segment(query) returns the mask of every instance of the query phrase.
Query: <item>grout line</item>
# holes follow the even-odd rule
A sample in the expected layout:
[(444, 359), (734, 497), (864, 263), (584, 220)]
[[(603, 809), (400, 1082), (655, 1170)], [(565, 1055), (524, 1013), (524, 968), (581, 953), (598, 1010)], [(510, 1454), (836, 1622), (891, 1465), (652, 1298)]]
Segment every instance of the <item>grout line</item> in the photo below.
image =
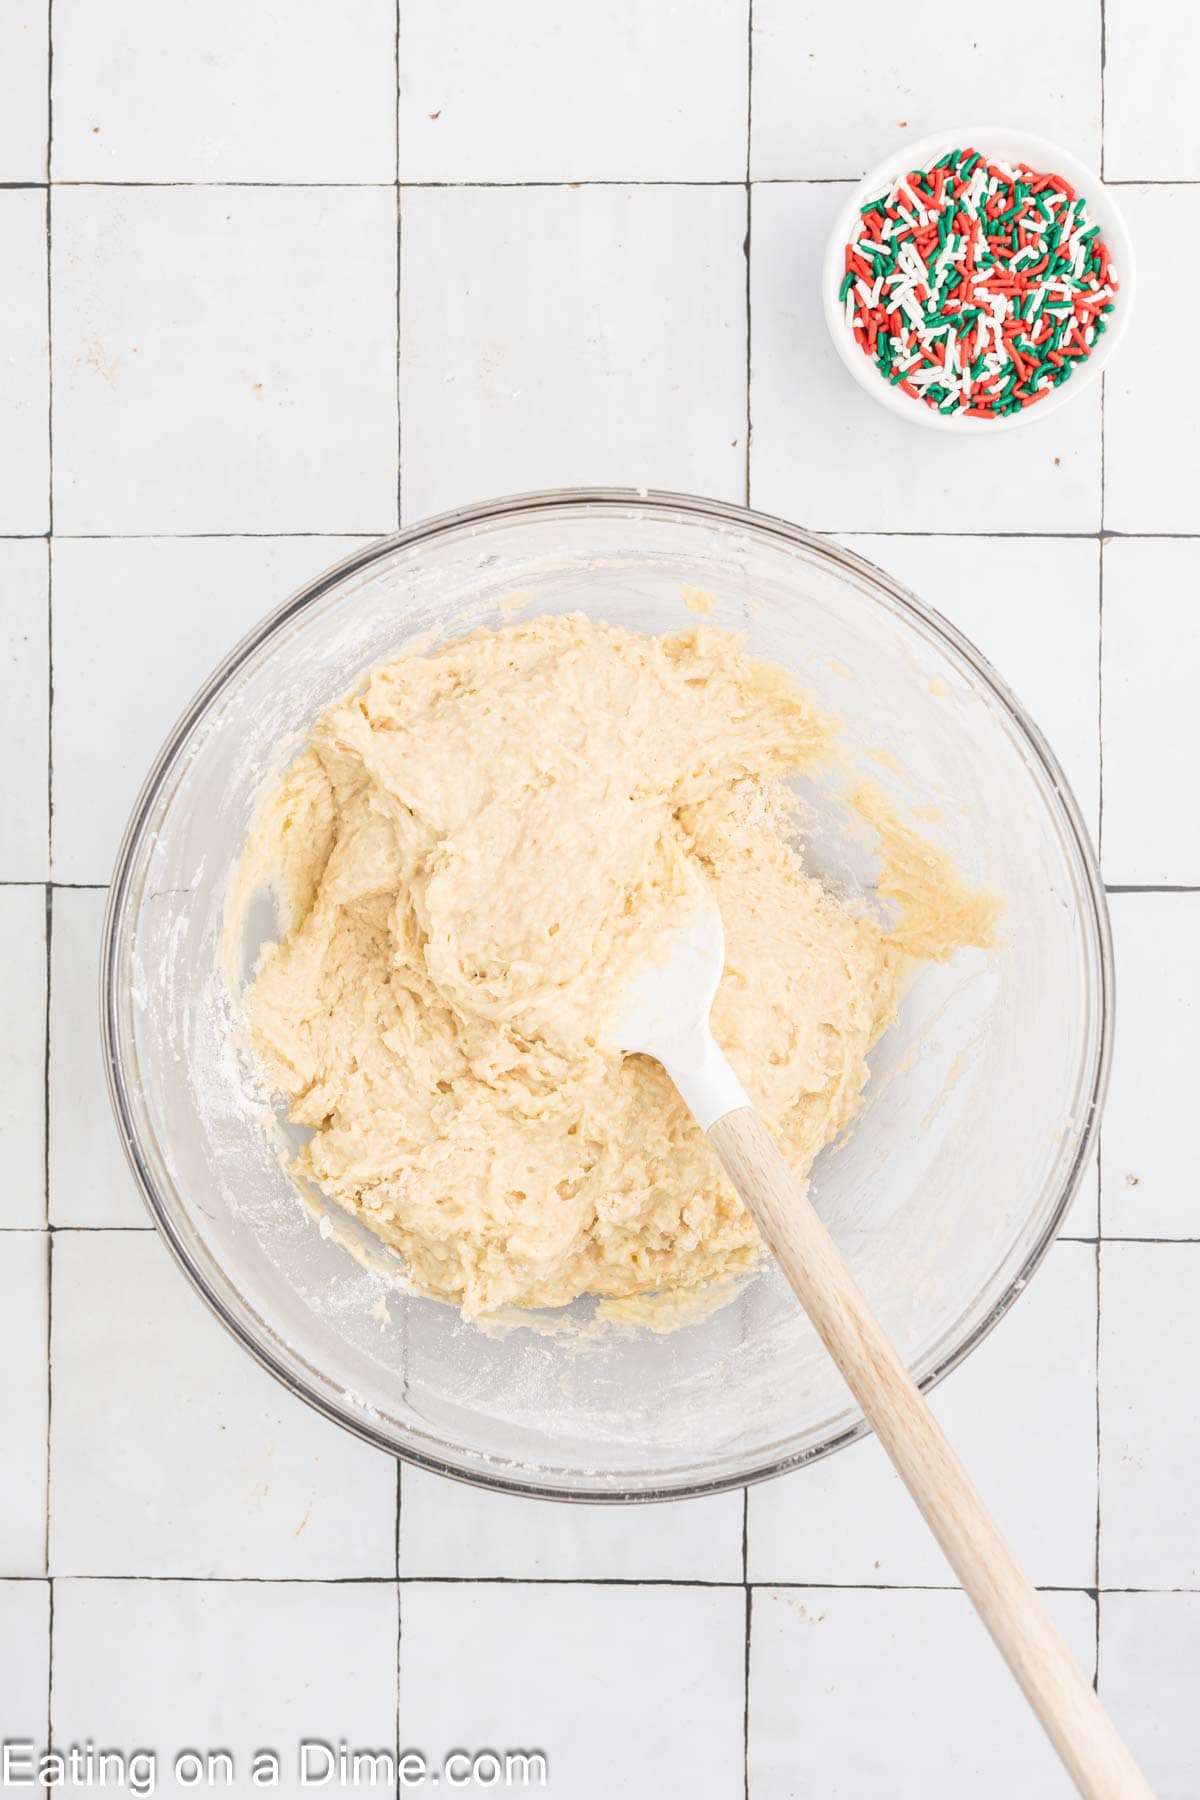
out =
[[(46, 866), (50, 881), (47, 886), (62, 885), (53, 883), (54, 822), (54, 702), (55, 697), (53, 608), (54, 604), (54, 542), (52, 537), (47, 544), (47, 608), (46, 631), (47, 676), (46, 695), (46, 746), (47, 764), (46, 783), (47, 853)], [(51, 510), (53, 503), (52, 449), (50, 474)]]
[(369, 544), (395, 535), (390, 525), (386, 530), (363, 531), (359, 530), (235, 531), (215, 531), (184, 533), (170, 532), (91, 533), (59, 531), (54, 534), (56, 541), (87, 541), (110, 542), (141, 541), (222, 541), (311, 539), (315, 540), (342, 539), (360, 540)]
[[(744, 186), (744, 177), (702, 179), (686, 178), (575, 178), (567, 175), (535, 180), (503, 180), (414, 181), (397, 179), (358, 181), (276, 181), (230, 180), (221, 181), (173, 180), (62, 179), (49, 182), (0, 184), (4, 186), (40, 188), (48, 186), (59, 188), (170, 190), (174, 189), (308, 191), (339, 191), (385, 190), (397, 185), (404, 189), (435, 190), (497, 190), (609, 188), (732, 188)], [(851, 181), (835, 178), (839, 185), (851, 185)]]
[(110, 1224), (91, 1225), (61, 1224), (50, 1224), (45, 1228), (51, 1235), (70, 1234), (89, 1232), (149, 1234), (156, 1230), (154, 1223), (148, 1219), (146, 1224), (137, 1226)]
[[(0, 1579), (18, 1581), (68, 1580), (79, 1583), (201, 1584), (227, 1586), (386, 1587), (402, 1589), (406, 1586), (484, 1586), (654, 1589), (745, 1592), (751, 1594), (761, 1591), (806, 1591), (838, 1593), (874, 1592), (896, 1594), (921, 1593), (963, 1594), (959, 1584), (876, 1583), (765, 1579), (749, 1582), (659, 1577), (575, 1577), (408, 1575), (398, 1581), (392, 1574), (373, 1576), (241, 1576), (166, 1574), (91, 1574), (71, 1573), (49, 1578), (44, 1575), (16, 1575)], [(1080, 1585), (1036, 1584), (1038, 1593), (1082, 1594), (1092, 1597), (1099, 1593), (1155, 1594), (1200, 1592), (1198, 1587), (1158, 1588), (1096, 1587)]]
[[(0, 1582), (47, 1584), (52, 1593), (57, 1582), (123, 1584), (132, 1583), (284, 1586), (325, 1587), (342, 1586), (357, 1587), (423, 1585), (475, 1585), (552, 1586), (587, 1588), (611, 1586), (734, 1591), (743, 1587), (742, 1583), (659, 1578), (591, 1578), (408, 1576), (397, 1583), (393, 1576), (235, 1577), (230, 1576), (71, 1574), (52, 1577), (41, 1574), (0, 1575)], [(963, 1594), (959, 1585), (931, 1586), (790, 1581), (764, 1579), (747, 1585), (745, 1592), (782, 1591), (917, 1593)], [(1038, 1585), (1036, 1592), (1078, 1594), (1094, 1599), (1110, 1595), (1147, 1596), (1200, 1594), (1200, 1586), (1159, 1587)]]
[[(298, 191), (382, 191), (397, 185), (396, 180), (321, 181), (68, 179), (0, 182), (0, 191), (22, 191), (51, 189), (224, 190)], [(654, 178), (577, 178), (565, 175), (533, 180), (400, 180), (398, 185), (404, 190), (495, 190), (506, 191), (601, 188), (662, 188), (719, 189), (745, 186), (745, 177), (709, 178), (668, 177)], [(817, 186), (852, 187), (862, 179), (865, 171), (854, 174), (827, 176), (788, 175), (751, 177), (751, 185), (805, 187)], [(1106, 186), (1115, 188), (1200, 187), (1200, 177), (1123, 177), (1111, 179), (1101, 176)]]
[(53, 888), (48, 882), (44, 887), (44, 1028), (43, 1051), (43, 1099), (42, 1103), (43, 1141), (42, 1176), (43, 1181), (44, 1227), (48, 1229), (50, 1224), (51, 1152), (51, 1127), (50, 1104), (51, 1078), (51, 1028), (53, 905)]
[(1180, 1237), (1150, 1236), (1128, 1236), (1120, 1234), (1109, 1234), (1102, 1232), (1099, 1237), (1093, 1241), (1106, 1246), (1133, 1245), (1145, 1245), (1174, 1246), (1200, 1244), (1200, 1236)]
[[(52, 194), (48, 184), (46, 194), (46, 273), (47, 387), (46, 414), (47, 436), (47, 618), (46, 622), (47, 682), (46, 744), (47, 876), (53, 876), (54, 748), (54, 643), (53, 620), (54, 592), (54, 479), (53, 214)], [(47, 889), (46, 1052), (46, 1106), (45, 1187), (47, 1218), (49, 1223), (49, 1042), (51, 891)], [(54, 17), (53, 0), (47, 0), (47, 125), (46, 170), (49, 183), (53, 156), (53, 35)]]
[[(72, 882), (56, 880), (32, 879), (0, 879), (0, 888), (49, 888), (62, 891), (107, 891), (110, 882)], [(1200, 884), (1123, 884), (1109, 883), (1104, 885), (1106, 893), (1113, 895), (1143, 893), (1187, 893), (1200, 892)]]
[(1105, 136), (1106, 116), (1106, 87), (1107, 31), (1106, 0), (1099, 0), (1099, 102), (1100, 124), (1100, 159), (1099, 174), (1101, 182), (1105, 182), (1106, 152)]
[(1104, 602), (1105, 542), (1103, 531), (1105, 483), (1104, 478), (1105, 450), (1105, 377), (1102, 373), (1100, 407), (1100, 508), (1102, 532), (1099, 544), (1097, 572), (1097, 640), (1096, 663), (1097, 685), (1097, 715), (1096, 719), (1098, 762), (1096, 861), (1103, 884), (1105, 741), (1104, 730)]
[(396, 0), (396, 529), (401, 529), (405, 515), (405, 424), (401, 415), (401, 386), (399, 382), (399, 292), (403, 278), (403, 234), (405, 227), (403, 200), (399, 183), (399, 0)]
[(401, 82), (401, 0), (395, 0), (394, 27), (394, 90), (395, 94), (394, 109), (394, 182), (398, 189), (400, 183), (400, 125), (401, 109), (400, 104)]
[(753, 1594), (748, 1583), (745, 1588), (744, 1636), (744, 1670), (743, 1743), (743, 1786), (744, 1800), (750, 1800), (750, 1691)]
[[(1108, 527), (1091, 531), (1039, 530), (1009, 531), (948, 531), (880, 529), (859, 524), (851, 527), (832, 525), (817, 526), (810, 523), (806, 528), (819, 534), (847, 538), (869, 537), (911, 539), (943, 539), (985, 542), (995, 539), (1005, 541), (1107, 541), (1194, 542), (1200, 539), (1200, 532), (1174, 531), (1127, 531)], [(371, 544), (394, 535), (391, 527), (371, 531), (337, 530), (162, 532), (85, 532), (55, 531), (55, 541), (105, 542), (218, 541), (311, 539), (316, 540), (349, 539)], [(0, 533), (0, 542), (47, 541), (47, 532)]]
[(749, 1487), (742, 1489), (743, 1501), (742, 1536), (741, 1540), (742, 1580), (743, 1584), (749, 1584), (748, 1565), (748, 1531)]
[(53, 1726), (53, 1674), (55, 1634), (55, 1587), (53, 1578), (48, 1579), (48, 1642), (47, 1646), (48, 1660), (46, 1729), (46, 1749), (51, 1749), (54, 1743)]
[(1101, 1245), (1097, 1241), (1095, 1255), (1096, 1303), (1095, 1364), (1096, 1488), (1096, 1504), (1093, 1575), (1097, 1591), (1095, 1629), (1095, 1654), (1096, 1670), (1094, 1685), (1098, 1682), (1100, 1615), (1098, 1594), (1100, 1578), (1101, 1511), (1101, 1418), (1100, 1363), (1101, 1289)]
[(75, 178), (59, 178), (50, 180), (49, 186), (56, 189), (145, 190), (241, 190), (252, 189), (282, 191), (363, 191), (388, 189), (394, 185), (394, 179), (349, 181), (268, 181), (243, 179), (218, 181)]
[(399, 1706), (399, 1667), (405, 1641), (405, 1619), (403, 1615), (403, 1596), (399, 1590), (399, 1509), (403, 1503), (401, 1497), (403, 1466), (398, 1456), (396, 1460), (396, 1772), (396, 1800), (403, 1800), (399, 1786)]
[(48, 1237), (46, 1251), (47, 1307), (47, 1415), (46, 1438), (46, 1512), (44, 1549), (49, 1595), (48, 1668), (47, 1693), (47, 1748), (53, 1743), (54, 1622), (55, 1586), (51, 1560), (53, 1392), (52, 1359), (54, 1244), (52, 1235)]
[(45, 1250), (45, 1265), (47, 1304), (46, 1344), (47, 1348), (46, 1407), (45, 1523), (44, 1540), (44, 1561), (47, 1578), (51, 1578), (50, 1534), (51, 1526), (51, 1485), (52, 1467), (51, 1436), (53, 1405), (52, 1366), (53, 1295), (53, 1235), (47, 1234)]
[(741, 1545), (742, 1581), (744, 1592), (744, 1659), (743, 1730), (743, 1800), (750, 1800), (749, 1744), (751, 1640), (752, 1588), (749, 1580), (748, 1565), (749, 1487), (742, 1489), (743, 1503)]
[(751, 173), (752, 163), (754, 46), (753, 37), (753, 0), (747, 1), (747, 112), (745, 185), (746, 207), (746, 229), (743, 248), (745, 263), (745, 321), (746, 339), (744, 453), (743, 499), (746, 506), (750, 506), (751, 474), (752, 403), (751, 398), (752, 346), (752, 222), (753, 207)]
[[(1188, 1245), (1200, 1243), (1200, 1236), (1163, 1236), (1129, 1235), (1103, 1232), (1096, 1234), (1060, 1232), (1054, 1242), (1093, 1245), (1097, 1244)], [(37, 1234), (65, 1234), (93, 1232), (151, 1234), (157, 1229), (149, 1219), (145, 1225), (96, 1224), (92, 1225), (66, 1223), (31, 1226), (6, 1226), (0, 1223), (0, 1235)], [(688, 1496), (673, 1496), (677, 1500)]]
[(383, 1586), (396, 1587), (395, 1577), (391, 1574), (378, 1576), (237, 1576), (168, 1574), (95, 1574), (70, 1572), (60, 1574), (52, 1579), (77, 1583), (98, 1583), (201, 1584), (227, 1586), (247, 1586), (252, 1585), (321, 1587), (344, 1586), (370, 1587)]
[(746, 191), (746, 228), (743, 246), (745, 265), (745, 306), (746, 328), (745, 386), (743, 503), (749, 509), (751, 490), (752, 401), (751, 396), (752, 361), (752, 265), (751, 261), (753, 208), (751, 188), (747, 182)]
[(53, 429), (53, 330), (52, 197), (49, 183), (53, 159), (54, 113), (53, 66), (54, 55), (53, 44), (54, 10), (53, 0), (47, 0), (47, 133), (46, 156), (47, 185), (46, 200), (47, 348), (47, 366), (48, 528), (47, 538), (53, 538), (54, 528)]
[[(77, 1234), (91, 1232), (152, 1234), (156, 1229), (154, 1223), (148, 1219), (144, 1225), (50, 1223), (33, 1226), (10, 1226), (0, 1223), (0, 1236)], [(1060, 1232), (1054, 1242), (1088, 1245), (1104, 1244), (1113, 1245), (1127, 1244), (1173, 1246), (1199, 1244), (1200, 1236), (1135, 1236), (1103, 1232), (1096, 1234)]]
[[(67, 1223), (30, 1226), (7, 1226), (0, 1224), (0, 1235), (34, 1235), (94, 1232), (150, 1234), (157, 1229), (149, 1219), (145, 1225), (94, 1224), (88, 1225)], [(1200, 1243), (1200, 1236), (1164, 1236), (1130, 1235), (1103, 1232), (1098, 1234), (1072, 1233), (1063, 1232), (1057, 1235), (1055, 1243), (1096, 1244), (1190, 1245)], [(687, 1495), (675, 1495), (674, 1500), (687, 1499)]]
[(401, 1714), (401, 1665), (403, 1634), (402, 1611), (402, 1598), (398, 1583), (395, 1586), (396, 1610), (396, 1632), (394, 1685), (395, 1701), (395, 1746), (397, 1777), (395, 1793), (397, 1800), (402, 1800), (401, 1787), (400, 1764), (402, 1735)]

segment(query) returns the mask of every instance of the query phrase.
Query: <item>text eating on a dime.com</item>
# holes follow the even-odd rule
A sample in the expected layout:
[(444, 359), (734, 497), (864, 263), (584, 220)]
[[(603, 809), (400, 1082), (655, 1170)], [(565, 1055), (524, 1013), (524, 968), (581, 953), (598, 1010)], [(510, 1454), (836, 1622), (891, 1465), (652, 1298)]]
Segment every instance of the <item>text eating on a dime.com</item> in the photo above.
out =
[(432, 1788), (510, 1791), (546, 1788), (550, 1775), (545, 1752), (534, 1749), (452, 1749), (434, 1758), (417, 1749), (353, 1748), (343, 1739), (305, 1738), (289, 1752), (265, 1748), (241, 1754), (228, 1749), (182, 1748), (169, 1752), (148, 1748), (120, 1749), (89, 1741), (41, 1748), (29, 1739), (0, 1740), (0, 1792), (57, 1789), (123, 1792), (148, 1800), (163, 1785), (206, 1791), (225, 1789), (244, 1779), (257, 1789), (324, 1789), (334, 1793)]

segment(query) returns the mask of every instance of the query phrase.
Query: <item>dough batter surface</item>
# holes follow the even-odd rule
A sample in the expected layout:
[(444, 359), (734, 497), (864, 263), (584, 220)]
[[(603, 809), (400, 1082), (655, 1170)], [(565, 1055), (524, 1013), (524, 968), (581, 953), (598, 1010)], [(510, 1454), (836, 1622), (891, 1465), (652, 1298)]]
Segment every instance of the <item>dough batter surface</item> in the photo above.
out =
[(712, 1015), (715, 1033), (800, 1174), (851, 1119), (862, 1099), (869, 1047), (893, 1016), (906, 956), (948, 956), (958, 942), (987, 942), (995, 908), (963, 890), (943, 857), (921, 894), (920, 931), (894, 935), (835, 901), (805, 870), (785, 834), (791, 803), (783, 780), (829, 753), (832, 731), (781, 671), (750, 660), (733, 635), (704, 626), (652, 639), (569, 615), (474, 633), (431, 654), (404, 656), (374, 671), (362, 692), (331, 707), (260, 815), (245, 866), (273, 873), (288, 902), (289, 929), (265, 952), (247, 1002), (252, 1040), (294, 1121), (312, 1129), (298, 1169), (401, 1253), (416, 1286), (477, 1316), (503, 1306), (557, 1306), (584, 1294), (616, 1298), (697, 1286), (751, 1265), (760, 1251), (755, 1229), (660, 1066), (608, 1048), (604, 1033), (625, 975), (679, 908), (694, 870), (710, 883), (725, 924), (728, 962)]

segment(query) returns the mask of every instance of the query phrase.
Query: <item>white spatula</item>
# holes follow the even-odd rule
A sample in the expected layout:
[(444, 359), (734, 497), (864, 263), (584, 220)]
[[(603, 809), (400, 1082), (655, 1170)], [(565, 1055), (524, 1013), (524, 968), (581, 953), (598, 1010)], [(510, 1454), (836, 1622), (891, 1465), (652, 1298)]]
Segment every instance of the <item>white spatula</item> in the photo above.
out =
[(718, 910), (705, 900), (685, 924), (664, 934), (651, 959), (639, 966), (623, 990), (611, 1035), (617, 1046), (662, 1062), (712, 1146), (788, 1280), (1078, 1787), (1087, 1800), (1148, 1800), (1150, 1789), (1026, 1576), (1016, 1561), (897, 1353), (710, 1032), (709, 1013), (724, 965), (724, 935)]

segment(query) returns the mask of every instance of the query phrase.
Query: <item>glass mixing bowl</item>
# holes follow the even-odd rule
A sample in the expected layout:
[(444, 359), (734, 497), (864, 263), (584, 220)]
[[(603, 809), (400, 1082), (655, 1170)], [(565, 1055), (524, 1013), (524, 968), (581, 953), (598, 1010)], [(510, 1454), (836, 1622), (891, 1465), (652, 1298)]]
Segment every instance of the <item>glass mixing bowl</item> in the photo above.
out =
[[(478, 624), (572, 610), (651, 633), (688, 628), (682, 587), (719, 596), (712, 623), (736, 626), (755, 655), (782, 664), (840, 725), (848, 759), (881, 785), (904, 816), (915, 802), (968, 879), (989, 886), (1004, 902), (997, 946), (915, 972), (896, 1024), (875, 1048), (865, 1105), (846, 1137), (816, 1163), (813, 1199), (918, 1380), (931, 1386), (983, 1338), (1020, 1292), (1051, 1242), (1089, 1155), (1107, 1072), (1112, 965), (1103, 891), (1079, 812), (1052, 753), (995, 674), (958, 632), (857, 555), (788, 524), (720, 503), (661, 494), (585, 490), (519, 497), (443, 516), (351, 555), (264, 620), (212, 676), (170, 736), (145, 785), (121, 848), (107, 916), (103, 961), (103, 1038), (112, 1098), (130, 1161), (160, 1231), (211, 1309), (267, 1369), (327, 1416), (391, 1453), (482, 1485), (563, 1498), (629, 1500), (712, 1492), (798, 1466), (854, 1439), (864, 1422), (769, 1259), (719, 1308), (669, 1333), (595, 1321), (591, 1302), (482, 1330), (440, 1303), (402, 1291), (381, 1245), (318, 1194), (299, 1195), (283, 1152), (295, 1131), (270, 1111), (236, 1047), (237, 1011), (218, 956), (230, 879), (259, 798), (323, 708), (418, 633), (433, 642)], [(798, 782), (808, 867), (870, 906), (876, 867), (869, 834), (846, 829), (848, 766)], [(276, 925), (267, 897), (252, 907), (235, 950), (241, 979)]]

